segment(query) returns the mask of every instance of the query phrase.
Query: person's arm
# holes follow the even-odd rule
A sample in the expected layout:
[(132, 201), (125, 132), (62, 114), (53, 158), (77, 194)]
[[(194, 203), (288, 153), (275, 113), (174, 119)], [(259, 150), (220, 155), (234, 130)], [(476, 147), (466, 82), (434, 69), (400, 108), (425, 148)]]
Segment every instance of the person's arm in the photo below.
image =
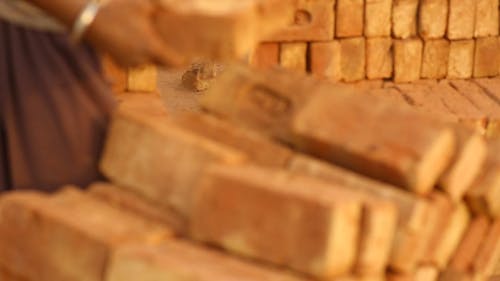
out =
[[(168, 66), (182, 64), (182, 56), (172, 51), (162, 40), (153, 24), (153, 18), (158, 7), (155, 0), (109, 0), (100, 9), (94, 21), (85, 33), (83, 39), (89, 42), (96, 48), (111, 55), (118, 63), (124, 66), (134, 66), (151, 62)], [(89, 0), (28, 0), (33, 4), (44, 10), (64, 24), (71, 30), (75, 21), (86, 6)]]

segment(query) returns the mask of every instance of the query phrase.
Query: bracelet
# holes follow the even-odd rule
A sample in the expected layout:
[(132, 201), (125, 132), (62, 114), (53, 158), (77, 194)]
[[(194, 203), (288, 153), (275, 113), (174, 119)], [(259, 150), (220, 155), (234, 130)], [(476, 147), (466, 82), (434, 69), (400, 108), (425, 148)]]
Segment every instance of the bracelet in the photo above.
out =
[(75, 43), (79, 43), (85, 32), (94, 21), (99, 11), (101, 4), (98, 0), (91, 0), (83, 9), (75, 21), (73, 27), (71, 31), (70, 36), (71, 41)]

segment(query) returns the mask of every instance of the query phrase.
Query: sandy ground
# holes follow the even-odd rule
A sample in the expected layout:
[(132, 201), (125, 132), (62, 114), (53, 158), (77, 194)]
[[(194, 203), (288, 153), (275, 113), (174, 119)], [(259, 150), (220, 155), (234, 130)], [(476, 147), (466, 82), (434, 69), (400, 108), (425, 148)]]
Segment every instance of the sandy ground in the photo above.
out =
[(203, 93), (195, 92), (189, 90), (182, 86), (181, 81), (182, 76), (185, 70), (177, 70), (173, 71), (161, 70), (159, 73), (158, 82), (158, 86), (160, 93), (166, 105), (169, 112), (175, 114), (176, 112), (189, 111), (199, 111), (200, 109), (198, 102)]

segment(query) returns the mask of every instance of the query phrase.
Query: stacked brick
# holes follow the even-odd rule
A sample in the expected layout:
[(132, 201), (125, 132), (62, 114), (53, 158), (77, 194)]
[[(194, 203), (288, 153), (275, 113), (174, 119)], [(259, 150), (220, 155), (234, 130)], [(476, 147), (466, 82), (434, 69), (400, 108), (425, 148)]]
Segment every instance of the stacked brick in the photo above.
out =
[(237, 67), (226, 71), (203, 99), (203, 105), (209, 113), (189, 113), (169, 116), (157, 98), (139, 95), (125, 96), (110, 126), (100, 169), (112, 184), (96, 183), (83, 192), (69, 187), (51, 196), (28, 191), (0, 195), (0, 280), (32, 281), (241, 280), (304, 280), (407, 280), (411, 281), (486, 280), (500, 272), (496, 265), (500, 259), (499, 143), (495, 140), (486, 140), (466, 127), (432, 115), (412, 103), (383, 98), (395, 92), (401, 98), (401, 90), (388, 85), (367, 91), (342, 85), (323, 84), (311, 78), (279, 71), (259, 72)]
[(290, 26), (286, 29), (268, 38), (266, 43), (261, 44), (250, 59), (253, 65), (263, 68), (277, 65), (300, 72), (308, 72), (320, 77), (335, 81), (351, 82), (366, 79), (392, 79), (397, 82), (409, 82), (421, 79), (461, 79), (499, 76), (500, 72), (499, 7), (499, 0), (325, 0), (298, 0), (298, 8)]

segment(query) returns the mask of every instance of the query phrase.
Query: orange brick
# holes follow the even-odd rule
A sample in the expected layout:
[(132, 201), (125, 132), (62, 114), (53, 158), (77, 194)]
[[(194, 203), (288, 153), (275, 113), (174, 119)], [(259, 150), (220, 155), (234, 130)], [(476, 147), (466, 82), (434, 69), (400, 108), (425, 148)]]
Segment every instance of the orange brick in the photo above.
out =
[(143, 66), (129, 69), (128, 74), (127, 91), (134, 92), (153, 92), (157, 91), (158, 75), (158, 71), (156, 65), (145, 65)]
[(486, 236), (478, 250), (477, 254), (472, 264), (472, 272), (481, 276), (490, 276), (494, 273), (496, 265), (500, 259), (500, 220), (495, 220), (488, 231)]
[(181, 241), (170, 241), (155, 247), (143, 245), (124, 247), (118, 250), (111, 261), (106, 277), (106, 281), (141, 280), (183, 280), (195, 280), (202, 281), (225, 280), (266, 281), (303, 281), (310, 280), (270, 266), (254, 264), (250, 261), (245, 261), (202, 246)]
[(440, 79), (447, 77), (448, 67), (448, 63), (450, 48), (450, 44), (448, 40), (444, 39), (440, 39), (436, 40), (430, 40), (424, 42), (424, 46), (422, 68), (421, 78)]
[(391, 35), (391, 27), (392, 5), (392, 0), (365, 0), (365, 13), (364, 36), (367, 37), (387, 37)]
[(447, 78), (452, 79), (464, 79), (472, 77), (473, 70), (474, 66), (474, 58), (475, 40), (460, 40), (458, 41), (451, 41), (450, 46), (450, 54), (448, 62), (448, 73)]
[(366, 41), (366, 75), (368, 79), (374, 79), (391, 78), (393, 71), (393, 55), (392, 39), (388, 37), (383, 37), (381, 38), (368, 38)]
[(359, 37), (363, 35), (364, 27), (363, 28), (364, 20), (364, 0), (336, 0), (336, 37), (340, 38), (353, 37)]
[(119, 66), (113, 61), (111, 57), (107, 56), (103, 56), (101, 62), (102, 60), (102, 66), (104, 74), (107, 79), (111, 85), (112, 88), (115, 93), (119, 93), (124, 92), (127, 88), (127, 84), (128, 74), (126, 70)]
[[(110, 126), (100, 165), (102, 173), (114, 183), (133, 191), (154, 203), (164, 207), (173, 208), (182, 215), (187, 216), (189, 212), (190, 190), (195, 187), (204, 168), (211, 163), (241, 163), (246, 157), (241, 153), (228, 147), (199, 136), (176, 126), (165, 117), (151, 116), (146, 113), (118, 111), (114, 116)], [(175, 165), (165, 165), (165, 163), (175, 163)]]
[(351, 82), (361, 80), (365, 78), (366, 52), (366, 46), (364, 37), (357, 38), (353, 38), (345, 39), (340, 40), (341, 56), (341, 64), (342, 80), (347, 82)]
[(419, 15), (419, 33), (421, 37), (428, 39), (432, 38), (433, 39), (442, 38), (445, 36), (448, 22), (448, 0), (424, 0), (420, 2)]
[(274, 67), (279, 65), (279, 52), (280, 48), (278, 43), (261, 43), (255, 50), (250, 59), (250, 64), (258, 68), (263, 69)]
[(419, 0), (393, 0), (392, 23), (392, 32), (393, 36), (397, 38), (404, 39), (411, 37), (417, 34), (417, 16)]
[(114, 250), (123, 245), (130, 243), (155, 243), (163, 240), (171, 235), (168, 229), (141, 219), (130, 214), (123, 213), (74, 189), (67, 189), (54, 196), (43, 195), (35, 193), (21, 192), (3, 196), (0, 201), (0, 213), (2, 218), (0, 222), (0, 264), (15, 275), (25, 276), (29, 280), (47, 281), (51, 280), (100, 281), (108, 260)]
[(461, 241), (450, 262), (449, 267), (454, 270), (459, 271), (465, 272), (470, 269), (475, 258), (482, 242), (484, 240), (491, 225), (490, 219), (486, 216), (477, 216), (470, 222), (464, 235)]
[(490, 77), (495, 76), (499, 74), (500, 58), (500, 43), (498, 37), (486, 37), (476, 39), (475, 55), (474, 64), (474, 70), (473, 75), (475, 78), (486, 77)]
[(497, 36), (499, 33), (499, 0), (477, 0), (476, 3), (475, 28), (474, 36), (477, 38), (480, 37)]
[(301, 73), (305, 73), (307, 70), (307, 43), (282, 43), (280, 46), (280, 65), (284, 68)]
[(292, 24), (287, 27), (267, 38), (267, 41), (277, 42), (288, 41), (325, 41), (334, 39), (335, 15), (334, 9), (335, 5), (335, 0), (316, 0), (312, 1), (308, 0), (298, 0), (296, 2), (297, 8), (293, 17), (288, 21)]
[(332, 81), (337, 81), (341, 80), (341, 50), (339, 41), (332, 41), (328, 42), (314, 42), (310, 44), (310, 67), (312, 74), (319, 78), (325, 78)]
[(209, 169), (198, 189), (193, 204), (192, 237), (197, 240), (216, 244), (232, 252), (251, 258), (269, 262), (321, 278), (329, 278), (347, 273), (352, 267), (356, 257), (361, 211), (361, 204), (358, 198), (347, 196), (336, 196), (335, 186), (311, 178), (295, 176), (289, 173), (246, 166), (217, 166)]
[(420, 39), (409, 39), (405, 40), (394, 40), (394, 82), (409, 82), (421, 79), (420, 78), (422, 63), (422, 54), (423, 44)]
[(448, 39), (455, 40), (469, 39), (473, 38), (474, 33), (475, 19), (476, 4), (477, 0), (450, 0), (449, 5), (448, 30), (447, 35)]

